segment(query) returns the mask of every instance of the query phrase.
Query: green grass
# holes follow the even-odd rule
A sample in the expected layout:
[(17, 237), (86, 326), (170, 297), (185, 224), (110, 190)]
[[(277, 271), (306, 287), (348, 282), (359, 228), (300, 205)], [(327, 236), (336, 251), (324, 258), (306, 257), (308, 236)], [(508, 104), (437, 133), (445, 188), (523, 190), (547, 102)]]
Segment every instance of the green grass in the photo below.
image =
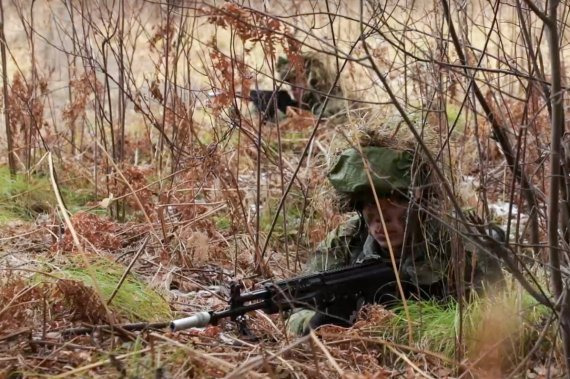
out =
[[(502, 339), (522, 357), (528, 351), (538, 336), (538, 326), (547, 316), (549, 312), (547, 308), (537, 304), (527, 293), (521, 296), (513, 290), (505, 290), (492, 297), (476, 299), (464, 306), (461, 320), (459, 305), (454, 301), (442, 304), (434, 301), (408, 302), (408, 308), (413, 330), (413, 340), (419, 348), (443, 354), (449, 357), (453, 357), (456, 350), (456, 343), (462, 319), (463, 336), (462, 340), (467, 354), (481, 350), (482, 344), (489, 343), (485, 339)], [(381, 325), (370, 326), (373, 333), (395, 342), (408, 345), (408, 321), (402, 305), (393, 309), (395, 316)]]
[[(300, 224), (303, 208), (304, 201), (301, 193), (297, 189), (292, 189), (288, 197), (285, 205), (287, 234), (289, 236), (295, 235)], [(280, 198), (272, 197), (263, 205), (263, 209), (261, 210), (260, 225), (263, 232), (269, 232)], [(279, 214), (278, 219), (273, 232), (274, 237), (283, 238), (285, 235), (283, 209)]]
[(31, 177), (28, 179), (21, 174), (12, 179), (7, 167), (0, 167), (0, 222), (6, 222), (15, 219), (30, 219), (44, 211), (48, 211), (55, 203), (55, 198), (48, 177)]
[[(45, 176), (34, 175), (28, 177), (24, 174), (20, 173), (13, 179), (10, 175), (8, 167), (4, 166), (0, 168), (0, 224), (17, 219), (22, 220), (29, 220), (34, 218), (41, 213), (48, 213), (52, 209), (57, 206), (56, 200), (49, 177)], [(71, 212), (75, 212), (83, 208), (84, 205), (93, 198), (89, 190), (78, 188), (74, 188), (63, 186), (61, 189), (62, 195), (67, 206)]]
[[(62, 196), (64, 200), (66, 206), (71, 213), (75, 213), (92, 207), (85, 207), (88, 202), (94, 201), (93, 191), (91, 189), (83, 188), (76, 188), (64, 187), (61, 188)], [(105, 210), (101, 208), (97, 208), (90, 211), (91, 212), (99, 214), (106, 214)]]
[(213, 219), (217, 228), (223, 231), (229, 231), (231, 227), (231, 221), (229, 217), (224, 215), (225, 216), (214, 216)]
[[(124, 344), (113, 353), (115, 356), (127, 353), (134, 354), (123, 360), (123, 367), (127, 377), (134, 378), (144, 378), (169, 377), (176, 374), (188, 377), (212, 377), (211, 373), (206, 362), (190, 358), (186, 350), (169, 344), (157, 344), (154, 348), (153, 353), (138, 353), (146, 347), (140, 335), (133, 344)], [(115, 366), (111, 364), (107, 364), (97, 375), (107, 377), (115, 377), (120, 374)], [(101, 360), (108, 359), (110, 354), (103, 354), (98, 358)]]
[[(151, 288), (130, 273), (123, 283), (120, 289), (114, 297), (109, 307), (114, 311), (131, 321), (162, 321), (169, 320), (172, 316), (167, 301)], [(75, 256), (68, 265), (54, 274), (61, 278), (77, 280), (95, 289), (94, 279), (104, 302), (108, 300), (116, 287), (125, 270), (125, 267), (110, 260), (99, 257), (88, 257), (89, 265), (85, 266), (83, 260)]]
[(466, 110), (463, 107), (462, 114), (459, 113), (459, 106), (452, 104), (447, 104), (446, 109), (447, 117), (450, 127), (456, 122), (455, 133), (463, 133), (465, 129), (466, 123), (465, 119), (464, 114)]
[[(455, 337), (458, 318), (457, 303), (453, 302), (446, 304), (439, 304), (433, 301), (424, 301), (422, 302), (408, 302), (408, 308), (412, 324), (412, 329), (414, 334), (413, 339), (416, 344), (431, 351), (443, 353), (451, 357), (455, 349)], [(404, 344), (408, 344), (408, 321), (402, 306), (399, 306), (394, 309), (395, 316), (385, 325), (381, 327), (383, 335)]]

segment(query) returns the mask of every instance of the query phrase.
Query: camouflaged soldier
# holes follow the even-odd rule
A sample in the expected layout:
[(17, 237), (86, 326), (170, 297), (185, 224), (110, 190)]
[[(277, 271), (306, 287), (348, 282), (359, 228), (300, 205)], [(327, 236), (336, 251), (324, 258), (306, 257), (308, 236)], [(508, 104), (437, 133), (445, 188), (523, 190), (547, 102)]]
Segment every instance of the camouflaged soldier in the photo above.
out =
[(301, 108), (306, 109), (317, 115), (321, 112), (328, 94), (330, 90), (329, 100), (326, 107), (323, 112), (323, 117), (329, 117), (344, 111), (346, 106), (343, 96), (343, 91), (339, 85), (333, 86), (335, 79), (331, 69), (327, 66), (326, 61), (316, 54), (310, 53), (303, 53), (300, 58), (301, 62), (297, 65), (293, 64), (285, 57), (279, 57), (276, 65), (276, 69), (282, 81), (286, 82), (292, 86), (292, 91), (296, 101), (299, 103)]
[[(455, 271), (458, 265), (452, 264), (452, 246), (460, 246), (448, 228), (443, 227), (442, 216), (447, 211), (434, 208), (440, 204), (440, 187), (434, 184), (427, 165), (415, 158), (412, 150), (378, 146), (366, 146), (361, 148), (351, 148), (342, 153), (328, 174), (328, 178), (339, 196), (343, 210), (354, 210), (358, 213), (346, 223), (331, 233), (320, 245), (308, 267), (309, 271), (321, 271), (359, 263), (368, 258), (379, 258), (391, 265), (390, 244), (394, 255), (406, 297), (421, 299), (429, 298), (444, 299), (454, 295)], [(481, 288), (485, 281), (494, 282), (503, 278), (498, 262), (487, 255), (466, 253), (462, 276), (467, 288)], [(294, 311), (287, 323), (289, 334), (306, 334), (310, 329), (331, 321), (308, 309)], [(366, 167), (365, 160), (379, 201), (375, 203)], [(395, 284), (390, 290), (395, 298), (399, 297)], [(382, 224), (378, 204), (384, 217), (385, 229)]]

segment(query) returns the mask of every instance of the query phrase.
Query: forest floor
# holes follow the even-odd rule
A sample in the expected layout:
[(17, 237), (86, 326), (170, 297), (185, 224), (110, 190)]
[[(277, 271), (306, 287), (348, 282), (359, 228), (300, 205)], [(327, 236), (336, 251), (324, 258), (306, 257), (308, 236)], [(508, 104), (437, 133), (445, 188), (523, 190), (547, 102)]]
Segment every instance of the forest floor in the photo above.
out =
[[(6, 40), (10, 50), (9, 82), (18, 176), (11, 176), (4, 155), (0, 160), (0, 378), (48, 377), (197, 378), (437, 378), (564, 377), (564, 368), (556, 321), (549, 311), (535, 302), (508, 274), (505, 288), (469, 302), (412, 302), (389, 309), (374, 304), (362, 308), (353, 327), (324, 326), (304, 337), (288, 335), (282, 315), (250, 312), (246, 322), (254, 337), (242, 335), (233, 320), (221, 320), (217, 325), (174, 332), (163, 326), (128, 331), (132, 323), (164, 323), (205, 310), (222, 310), (228, 306), (229, 284), (236, 279), (248, 290), (260, 288), (262, 282), (299, 276), (321, 240), (352, 215), (339, 212), (325, 174), (336, 154), (347, 145), (347, 136), (369, 119), (379, 124), (396, 108), (379, 109), (386, 101), (385, 89), (364, 62), (358, 11), (346, 1), (346, 17), (333, 18), (311, 2), (265, 2), (254, 2), (263, 13), (225, 1), (223, 6), (166, 8), (172, 2), (132, 1), (106, 9), (92, 2), (42, 2), (31, 2), (29, 14), (15, 1), (6, 6)], [(414, 11), (381, 12), (374, 24), (411, 34), (401, 40), (423, 57), (416, 62), (398, 53), (399, 34), (390, 47), (383, 38), (369, 38), (374, 55), (401, 98), (421, 113), (421, 121), (447, 143), (437, 161), (454, 175), (457, 194), (467, 206), (510, 230), (525, 243), (526, 220), (520, 196), (490, 127), (478, 106), (470, 105), (459, 87), (471, 88), (473, 78), (463, 75), (448, 45), (431, 36), (443, 31), (441, 11), (436, 6), (426, 18), (427, 2)], [(296, 37), (310, 46), (334, 46), (334, 52), (349, 52), (342, 83), (347, 97), (360, 102), (366, 117), (318, 122), (311, 112), (289, 108), (277, 124), (262, 122), (243, 95), (253, 88), (275, 88), (277, 54), (299, 55)], [(537, 95), (496, 79), (497, 87), (513, 88), (513, 96), (495, 96), (495, 108), (508, 111), (509, 138), (526, 143), (521, 160), (542, 194), (547, 193), (545, 162), (549, 131), (546, 107)], [(528, 256), (541, 270), (538, 276), (546, 284), (544, 257)], [(490, 76), (522, 60), (513, 58), (484, 74)], [(282, 19), (265, 15), (267, 3), (271, 3)], [(486, 43), (485, 32), (475, 31), (474, 45)], [(499, 25), (511, 25), (512, 9), (508, 8)], [(449, 60), (444, 66), (431, 65), (435, 55)], [(27, 48), (36, 49), (38, 65)], [(286, 190), (282, 211), (276, 212)], [(543, 221), (540, 241), (546, 241)], [(335, 62), (338, 74), (343, 57)], [(122, 17), (122, 27), (111, 24)]]
[[(410, 321), (399, 308), (387, 310), (380, 306), (365, 306), (353, 328), (325, 326), (305, 337), (288, 336), (281, 315), (267, 315), (259, 311), (248, 314), (248, 325), (255, 338), (243, 337), (232, 320), (222, 320), (218, 325), (172, 333), (166, 328), (128, 331), (117, 325), (136, 322), (165, 322), (205, 310), (221, 310), (227, 307), (229, 281), (239, 278), (248, 290), (265, 279), (255, 273), (255, 209), (244, 210), (249, 226), (241, 224), (229, 208), (236, 202), (236, 191), (225, 190), (219, 179), (230, 181), (228, 173), (211, 162), (185, 169), (169, 186), (170, 200), (155, 196), (160, 187), (149, 167), (130, 165), (122, 171), (131, 187), (121, 193), (136, 192), (138, 196), (124, 197), (124, 201), (94, 195), (93, 188), (73, 162), (56, 168), (63, 202), (57, 201), (50, 172), (12, 179), (6, 168), (2, 168), (2, 217), (0, 245), (1, 286), (0, 295), (0, 366), (5, 377), (82, 377), (86, 376), (141, 377), (311, 377), (381, 378), (388, 377), (500, 377), (522, 363), (546, 321), (547, 313), (513, 287), (490, 299), (481, 299), (469, 304), (423, 302), (409, 303)], [(287, 225), (281, 217), (269, 248), (265, 276), (276, 279), (298, 275), (312, 248), (344, 218), (323, 201), (322, 210), (302, 211), (303, 197), (295, 193), (287, 209)], [(314, 121), (309, 114), (292, 114), (281, 124), (287, 146), (282, 156), (292, 166), (309, 132), (305, 127)], [(537, 377), (562, 375), (555, 356), (535, 352), (523, 375)], [(264, 174), (266, 197), (263, 203), (274, 207), (279, 197), (268, 188), (280, 188), (278, 175), (269, 169)], [(255, 196), (256, 179), (254, 174), (238, 178), (242, 196)], [(324, 178), (322, 161), (303, 174), (303, 181), (312, 178), (318, 189)], [(261, 209), (260, 236), (267, 236), (275, 207)], [(201, 182), (202, 189), (217, 185), (218, 191), (196, 197), (196, 178), (209, 178)], [(315, 144), (319, 150), (332, 144), (330, 131), (319, 134)], [(63, 204), (70, 212), (74, 233), (57, 212)], [(109, 326), (77, 333), (75, 327)], [(127, 216), (120, 222), (106, 215), (110, 212)], [(549, 351), (550, 339), (539, 346), (539, 351)], [(244, 162), (255, 154), (243, 149)], [(408, 334), (408, 322), (413, 323), (413, 336)], [(264, 133), (275, 133), (275, 129), (267, 128)]]

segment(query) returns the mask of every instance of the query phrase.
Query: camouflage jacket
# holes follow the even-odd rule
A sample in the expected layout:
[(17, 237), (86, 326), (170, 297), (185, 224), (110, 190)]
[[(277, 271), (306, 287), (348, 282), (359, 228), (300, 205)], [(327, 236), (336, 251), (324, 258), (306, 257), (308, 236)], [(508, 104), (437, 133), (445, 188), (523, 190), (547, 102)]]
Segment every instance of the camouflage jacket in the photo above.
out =
[[(357, 264), (370, 257), (380, 258), (391, 264), (389, 251), (379, 246), (369, 233), (364, 222), (359, 216), (354, 216), (344, 224), (332, 231), (318, 247), (307, 268), (308, 272), (322, 271)], [(452, 275), (451, 237), (442, 226), (433, 224), (430, 230), (426, 231), (427, 237), (423, 240), (409, 245), (402, 254), (401, 258), (396, 261), (402, 280), (421, 286), (429, 286), (439, 282), (446, 282)], [(477, 290), (481, 288), (487, 282), (493, 283), (502, 278), (502, 272), (498, 261), (468, 242), (463, 244), (465, 262), (463, 279), (467, 286)]]
[[(448, 233), (437, 225), (432, 226), (431, 237), (419, 243), (414, 244), (402, 254), (402, 258), (397, 261), (401, 281), (430, 291), (435, 288), (439, 288), (439, 293), (427, 293), (427, 297), (445, 297), (453, 294), (454, 283), (451, 279), (451, 240)], [(309, 272), (321, 271), (344, 267), (352, 264), (356, 264), (369, 257), (375, 257), (385, 260), (387, 264), (391, 264), (389, 252), (379, 246), (369, 234), (364, 221), (358, 216), (354, 216), (346, 223), (331, 232), (321, 244), (307, 266)], [(493, 283), (502, 279), (502, 272), (498, 261), (468, 243), (464, 245), (465, 253), (465, 263), (463, 284), (469, 289), (479, 290), (487, 283)], [(296, 309), (287, 322), (288, 332), (294, 335), (299, 335), (307, 333), (310, 320), (315, 314), (314, 310), (302, 309)]]
[[(322, 271), (357, 264), (370, 257), (381, 258), (391, 265), (391, 261), (389, 251), (379, 246), (369, 233), (366, 226), (359, 216), (354, 216), (350, 220), (333, 231), (326, 238), (318, 247), (308, 266), (309, 271)], [(438, 237), (438, 241), (432, 240), (414, 244), (402, 254), (402, 259), (397, 259), (396, 263), (399, 268), (401, 279), (422, 286), (428, 286), (441, 281), (447, 277), (450, 256), (449, 241), (442, 241)]]

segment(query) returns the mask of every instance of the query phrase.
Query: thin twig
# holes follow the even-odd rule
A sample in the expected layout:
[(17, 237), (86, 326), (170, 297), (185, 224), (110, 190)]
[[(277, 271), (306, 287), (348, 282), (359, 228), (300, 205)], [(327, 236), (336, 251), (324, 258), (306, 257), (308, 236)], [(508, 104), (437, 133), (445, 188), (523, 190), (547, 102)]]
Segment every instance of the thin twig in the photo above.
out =
[(49, 167), (50, 179), (52, 186), (53, 191), (55, 195), (58, 206), (60, 210), (60, 213), (65, 222), (72, 237), (73, 242), (77, 250), (81, 253), (83, 253), (83, 248), (81, 244), (77, 233), (69, 217), (68, 212), (64, 204), (63, 200), (61, 196), (60, 190), (55, 178), (55, 173), (51, 151), (48, 151), (47, 156)]
[(327, 359), (342, 378), (343, 374), (344, 376), (344, 372), (333, 357), (332, 356), (328, 350), (323, 344), (316, 336), (313, 329), (310, 332), (310, 336), (312, 341), (325, 355)]
[(125, 270), (117, 285), (113, 291), (111, 295), (107, 301), (107, 305), (110, 305), (112, 301), (116, 294), (119, 290), (127, 276), (135, 263), (144, 250), (148, 242), (150, 237), (147, 235), (144, 239), (142, 243), (129, 265)]

